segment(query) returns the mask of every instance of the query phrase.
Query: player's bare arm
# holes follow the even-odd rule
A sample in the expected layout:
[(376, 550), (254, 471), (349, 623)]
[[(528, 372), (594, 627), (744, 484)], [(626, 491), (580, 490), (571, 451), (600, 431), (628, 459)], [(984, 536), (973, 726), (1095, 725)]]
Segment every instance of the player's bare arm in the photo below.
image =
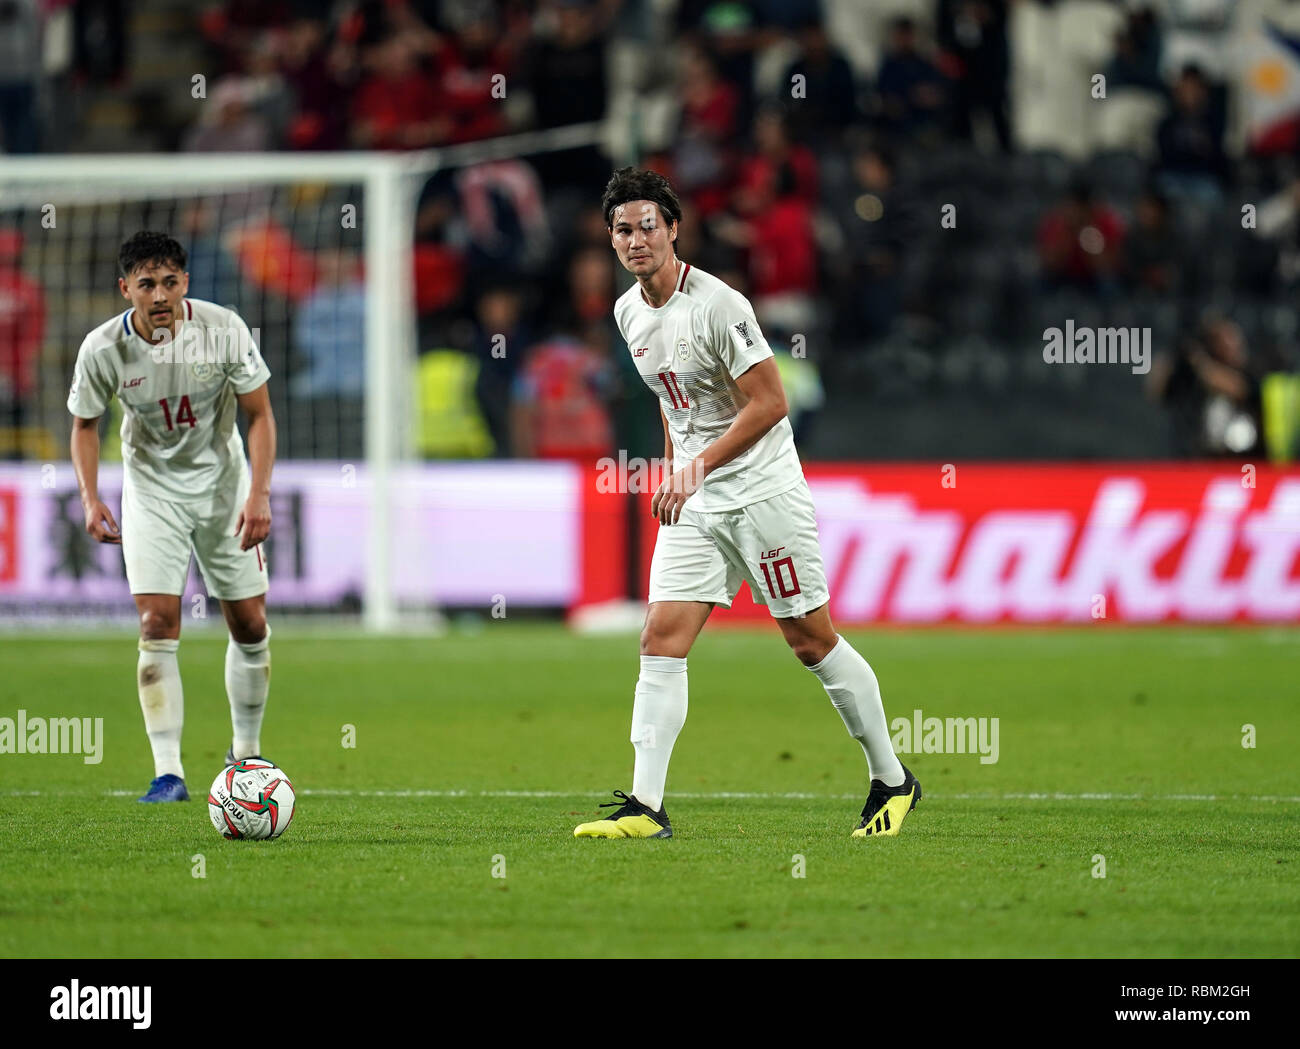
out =
[(71, 438), (71, 456), (84, 510), (86, 531), (100, 543), (121, 544), (120, 530), (111, 511), (98, 496), (97, 481), (100, 443), (98, 431), (99, 418), (74, 417)]
[(247, 437), (251, 472), (250, 494), (236, 524), (235, 535), (241, 535), (241, 550), (247, 550), (265, 540), (269, 534), (271, 520), (270, 501), (270, 481), (276, 453), (276, 436), (274, 415), (271, 407), (267, 384), (249, 392), (237, 395), (237, 402), (248, 419)]
[(661, 421), (663, 429), (664, 439), (664, 460), (666, 472), (671, 473), (674, 454), (670, 430), (666, 416), (661, 405), (660, 409)]
[(787, 415), (788, 408), (778, 369), (774, 359), (768, 358), (752, 366), (735, 380), (746, 402), (727, 430), (693, 460), (671, 474), (660, 487), (652, 499), (652, 511), (664, 525), (676, 522), (687, 499), (697, 491), (710, 473), (732, 461), (755, 444)]

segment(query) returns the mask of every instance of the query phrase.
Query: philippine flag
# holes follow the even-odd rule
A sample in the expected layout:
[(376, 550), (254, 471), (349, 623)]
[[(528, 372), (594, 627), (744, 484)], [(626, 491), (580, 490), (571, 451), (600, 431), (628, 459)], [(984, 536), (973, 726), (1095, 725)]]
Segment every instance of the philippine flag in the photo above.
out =
[(1290, 36), (1266, 22), (1246, 36), (1242, 43), (1241, 79), (1245, 124), (1249, 149), (1256, 154), (1292, 153), (1300, 142), (1300, 37)]

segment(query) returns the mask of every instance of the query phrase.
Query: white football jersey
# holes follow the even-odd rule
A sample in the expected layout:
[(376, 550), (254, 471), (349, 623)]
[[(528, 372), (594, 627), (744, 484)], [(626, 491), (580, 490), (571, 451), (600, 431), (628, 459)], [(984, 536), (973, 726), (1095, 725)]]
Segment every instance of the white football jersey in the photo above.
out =
[(137, 490), (165, 500), (185, 500), (237, 482), (246, 468), (242, 439), (236, 427), (237, 395), (251, 392), (266, 383), (270, 374), (246, 325), (235, 311), (203, 300), (183, 299), (176, 335), (170, 343), (151, 343), (138, 334), (131, 323), (133, 308), (88, 333), (80, 348), (66, 407), (80, 418), (99, 418), (115, 393), (124, 408), (120, 432), (125, 480)]
[[(773, 356), (747, 299), (721, 280), (682, 261), (675, 291), (659, 309), (649, 306), (636, 282), (615, 303), (615, 318), (639, 374), (659, 399), (667, 421), (678, 470), (726, 432), (746, 400), (734, 380), (755, 364)], [(688, 504), (700, 513), (737, 509), (787, 491), (804, 479), (788, 419), (783, 419), (750, 448), (708, 476)]]

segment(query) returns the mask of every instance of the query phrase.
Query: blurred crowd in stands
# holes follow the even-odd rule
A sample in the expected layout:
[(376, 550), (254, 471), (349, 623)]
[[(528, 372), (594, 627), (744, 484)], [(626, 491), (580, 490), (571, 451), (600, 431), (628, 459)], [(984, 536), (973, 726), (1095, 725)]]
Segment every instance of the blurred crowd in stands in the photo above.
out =
[[(1152, 327), (1158, 359), (1145, 384), (1152, 402), (1164, 405), (1182, 455), (1254, 454), (1264, 447), (1269, 379), (1295, 372), (1300, 264), (1300, 111), (1258, 114), (1247, 96), (1270, 76), (1300, 78), (1300, 24), (1279, 0), (1273, 39), (1283, 57), (1262, 55), (1255, 70), (1227, 63), (1228, 44), (1247, 33), (1234, 0), (675, 0), (224, 0), (193, 13), (209, 85), (204, 103), (162, 145), (189, 151), (411, 149), (454, 146), (512, 133), (609, 120), (603, 145), (448, 168), (428, 182), (417, 210), (416, 286), (420, 317), (421, 448), (427, 455), (593, 455), (618, 446), (653, 455), (659, 424), (612, 324), (611, 304), (624, 286), (596, 201), (612, 167), (631, 161), (665, 172), (685, 203), (678, 254), (747, 293), (783, 365), (797, 427), (813, 433), (827, 375), (855, 376), (854, 363), (887, 346), (993, 355), (1041, 344), (1043, 329), (1064, 323)], [(294, 354), (288, 388), (297, 397), (331, 399), (341, 420), (335, 447), (308, 440), (301, 454), (356, 455), (364, 377), (354, 353), (365, 315), (359, 255), (341, 252), (319, 262), (319, 282), (294, 303)], [(130, 83), (131, 11), (124, 3), (2, 0), (0, 39), (0, 131), (8, 152), (36, 149), (34, 44), (40, 19), (64, 7), (73, 13), (73, 73), (102, 91)], [(19, 343), (7, 343), (9, 387), (22, 388)]]

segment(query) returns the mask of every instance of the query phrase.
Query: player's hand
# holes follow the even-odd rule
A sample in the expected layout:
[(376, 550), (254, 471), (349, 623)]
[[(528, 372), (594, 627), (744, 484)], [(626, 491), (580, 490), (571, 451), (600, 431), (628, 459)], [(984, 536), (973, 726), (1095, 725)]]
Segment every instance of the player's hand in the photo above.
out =
[(269, 499), (266, 495), (250, 495), (239, 516), (234, 533), (238, 537), (242, 531), (241, 550), (248, 550), (265, 540), (269, 534), (271, 519)]
[(121, 544), (120, 530), (109, 508), (101, 500), (96, 500), (85, 508), (85, 531), (100, 543)]
[(652, 497), (651, 511), (653, 515), (657, 516), (661, 524), (668, 525), (674, 524), (680, 516), (682, 507), (689, 497), (699, 490), (704, 478), (703, 466), (699, 459), (695, 459), (663, 481)]

